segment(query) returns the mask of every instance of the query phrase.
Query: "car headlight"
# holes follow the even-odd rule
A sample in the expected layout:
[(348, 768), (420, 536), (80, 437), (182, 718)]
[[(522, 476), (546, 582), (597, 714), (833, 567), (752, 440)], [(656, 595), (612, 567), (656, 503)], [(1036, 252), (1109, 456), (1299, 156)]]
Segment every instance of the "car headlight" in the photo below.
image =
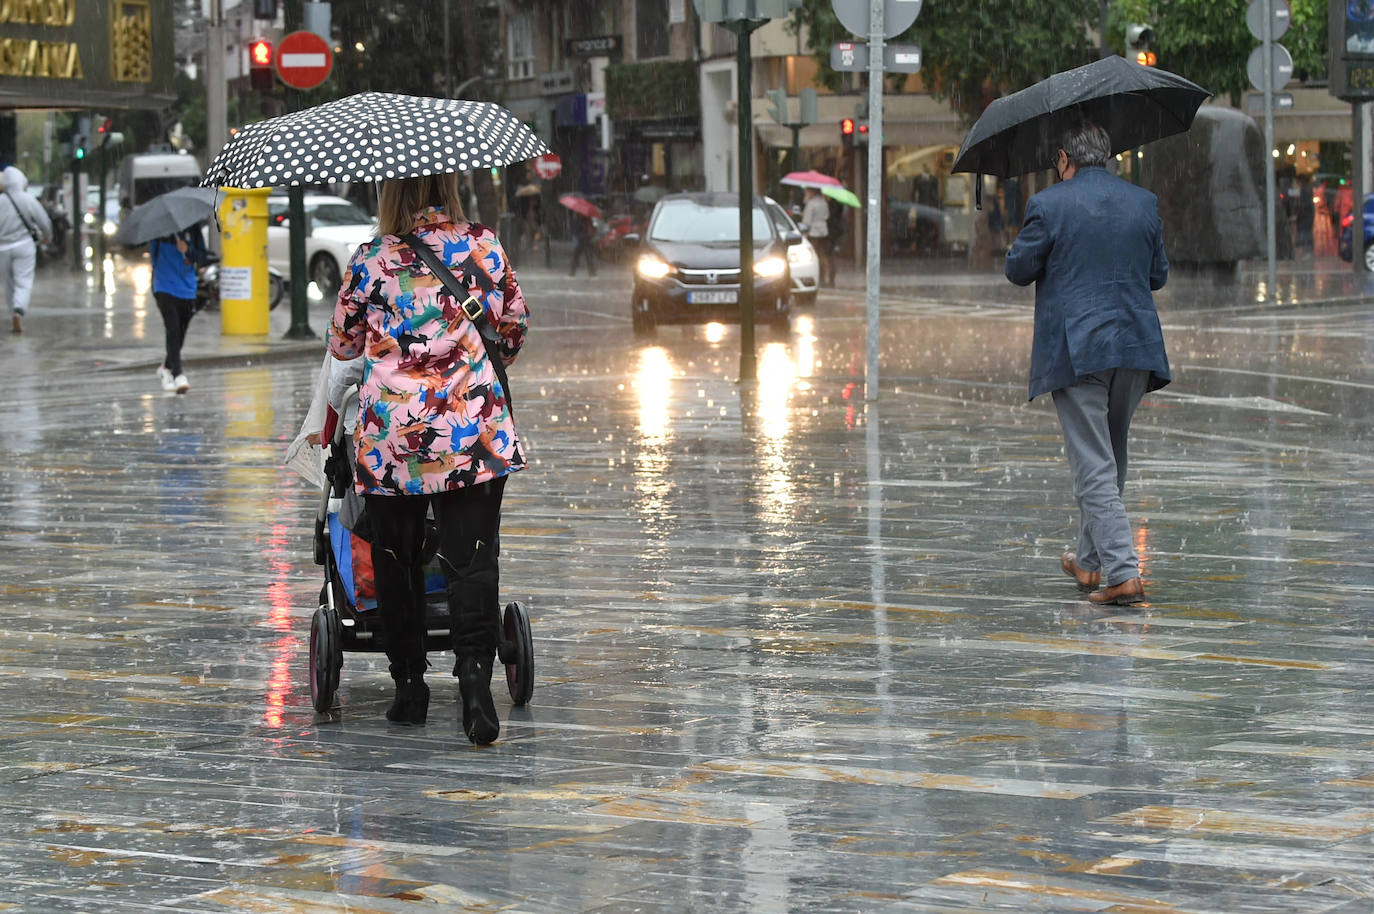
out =
[(103, 226), (103, 234), (107, 236), (113, 236), (117, 230), (117, 225), (113, 222), (107, 220)]
[(756, 262), (754, 266), (754, 271), (757, 276), (768, 278), (780, 276), (786, 271), (786, 263), (781, 257), (775, 256), (770, 256)]
[(95, 223), (95, 218), (93, 213), (88, 212), (83, 215), (83, 222), (87, 225), (91, 225)]
[(801, 266), (811, 263), (815, 258), (815, 254), (811, 246), (807, 244), (798, 244), (788, 247), (787, 258), (790, 263), (796, 266)]
[(637, 270), (640, 275), (652, 279), (661, 279), (671, 271), (671, 267), (660, 258), (646, 253), (637, 261)]

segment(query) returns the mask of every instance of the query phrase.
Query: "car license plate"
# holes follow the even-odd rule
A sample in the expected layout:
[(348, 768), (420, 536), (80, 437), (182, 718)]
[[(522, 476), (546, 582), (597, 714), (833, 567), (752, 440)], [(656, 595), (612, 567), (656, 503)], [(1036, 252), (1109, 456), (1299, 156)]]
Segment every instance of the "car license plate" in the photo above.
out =
[(688, 291), (687, 300), (689, 304), (732, 304), (737, 302), (737, 290), (708, 290), (704, 291)]

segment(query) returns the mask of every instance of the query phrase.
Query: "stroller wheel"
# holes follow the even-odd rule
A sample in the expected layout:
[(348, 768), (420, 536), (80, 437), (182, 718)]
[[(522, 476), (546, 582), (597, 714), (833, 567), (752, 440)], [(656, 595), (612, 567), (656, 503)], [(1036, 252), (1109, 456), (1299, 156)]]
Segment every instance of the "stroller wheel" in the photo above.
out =
[(327, 713), (337, 706), (337, 692), (342, 661), (341, 628), (337, 612), (321, 605), (312, 616), (309, 661), (310, 684), (313, 709), (319, 713)]
[(509, 691), (515, 706), (522, 706), (530, 700), (534, 685), (534, 667), (532, 638), (527, 612), (521, 602), (512, 602), (506, 606), (503, 616), (503, 628), (504, 642), (499, 653), (506, 670), (506, 677)]

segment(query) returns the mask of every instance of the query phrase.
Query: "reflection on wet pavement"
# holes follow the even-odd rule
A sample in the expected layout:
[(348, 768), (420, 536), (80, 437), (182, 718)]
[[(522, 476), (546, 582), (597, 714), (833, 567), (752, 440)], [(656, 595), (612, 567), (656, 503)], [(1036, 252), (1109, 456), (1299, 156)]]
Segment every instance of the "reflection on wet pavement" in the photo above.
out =
[[(312, 393), (319, 354), (196, 364), (188, 396), (164, 396), (128, 344), (161, 332), (137, 270), (118, 269), (25, 336), (1, 341), (12, 365), (0, 466), (3, 740), (0, 902), (27, 911), (403, 911), (418, 903), (481, 911), (952, 911), (1365, 912), (1374, 909), (1374, 726), (1368, 718), (1370, 613), (1374, 608), (1374, 314), (1363, 301), (1253, 307), (1255, 288), (1216, 294), (1207, 280), (1180, 283), (1160, 300), (1177, 381), (1139, 411), (1127, 495), (1151, 602), (1111, 613), (1083, 602), (1056, 562), (1077, 527), (1053, 409), (1024, 401), (1030, 299), (1007, 287), (937, 276), (893, 285), (884, 307), (882, 399), (863, 401), (862, 293), (828, 293), (784, 334), (760, 330), (758, 384), (739, 387), (737, 327), (672, 327), (636, 340), (615, 274), (593, 289), (532, 269), (521, 275), (536, 316), (529, 346), (511, 374), (533, 465), (507, 489), (504, 596), (529, 602), (539, 677), (530, 707), (515, 710), (498, 684), (502, 740), (478, 751), (461, 735), (449, 665), (434, 655), (430, 725), (400, 730), (383, 721), (391, 686), (379, 655), (346, 654), (338, 716), (314, 716), (306, 677), (309, 620), (321, 582), (310, 539), (316, 493), (278, 466)], [(1358, 294), (1345, 274), (1290, 280), (1301, 296)]]

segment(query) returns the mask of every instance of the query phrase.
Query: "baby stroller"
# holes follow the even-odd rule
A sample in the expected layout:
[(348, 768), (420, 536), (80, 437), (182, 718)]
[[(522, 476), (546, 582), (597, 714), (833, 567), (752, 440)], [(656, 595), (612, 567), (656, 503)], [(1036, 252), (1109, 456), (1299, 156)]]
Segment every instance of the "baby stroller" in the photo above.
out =
[[(315, 523), (315, 563), (325, 567), (325, 579), (311, 624), (309, 664), (312, 705), (317, 712), (326, 713), (338, 707), (337, 693), (344, 652), (384, 652), (386, 635), (372, 588), (371, 554), (366, 535), (366, 520), (353, 489), (351, 442), (341, 422), (337, 422), (330, 440), (323, 488)], [(533, 647), (527, 611), (520, 602), (510, 602), (502, 613), (498, 660), (505, 668), (507, 685), (514, 705), (525, 706), (532, 694), (534, 682)], [(427, 605), (425, 651), (445, 651), (451, 647), (445, 579), (430, 544), (426, 550), (425, 575)], [(436, 543), (432, 520), (427, 544)]]

